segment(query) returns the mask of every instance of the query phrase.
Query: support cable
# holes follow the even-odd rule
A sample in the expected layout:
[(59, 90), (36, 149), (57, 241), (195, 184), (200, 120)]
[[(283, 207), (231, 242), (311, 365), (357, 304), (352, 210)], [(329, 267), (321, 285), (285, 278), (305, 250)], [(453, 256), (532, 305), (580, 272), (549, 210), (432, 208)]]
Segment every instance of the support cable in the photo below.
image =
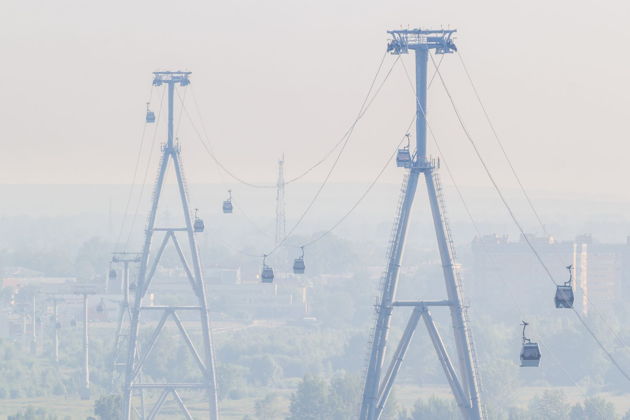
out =
[(541, 218), (523, 184), (502, 142), (485, 106), (475, 85), (461, 54), (457, 52), (455, 53), (458, 57), (477, 100), (482, 110), (486, 120), (501, 151), (505, 159), (509, 166), (512, 173), (518, 184), (520, 189), (528, 204), (532, 212), (535, 216), (543, 232), (546, 236), (550, 236)]
[[(420, 109), (425, 118), (430, 135), (443, 163), (447, 173), (454, 187), (468, 217), (478, 237), (481, 237), (481, 231), (478, 224), (475, 219), (453, 174), (438, 141), (432, 126), (429, 122), (427, 115), (421, 105)], [(555, 363), (564, 373), (565, 378), (568, 378), (576, 387), (578, 382), (573, 375), (570, 375), (568, 371), (560, 364), (559, 359), (551, 349), (545, 345), (545, 349), (547, 349), (552, 358)], [(413, 82), (403, 60), (402, 65), (411, 90), (417, 104), (420, 105), (417, 97)], [(433, 61), (436, 69), (429, 83), (430, 87), (443, 60), (443, 54), (437, 64)], [(520, 305), (515, 299), (511, 301), (523, 315), (525, 313)], [(485, 245), (481, 244), (485, 257), (490, 257), (485, 248)], [(501, 277), (501, 281), (507, 286), (507, 282)], [(477, 372), (479, 378), (481, 373)], [(494, 399), (491, 395), (490, 398)]]
[[(376, 177), (364, 192), (354, 204), (334, 225), (314, 239), (305, 243), (300, 247), (307, 247), (322, 239), (333, 231), (346, 220), (359, 205), (368, 194), (379, 179), (397, 152), (403, 142), (407, 138), (407, 134), (405, 134), (395, 150), (390, 156), (381, 170)], [(414, 115), (405, 133), (409, 133), (415, 121), (416, 115), (414, 111)], [(428, 84), (428, 90), (432, 85), (433, 81), (437, 73), (434, 72)], [(407, 73), (406, 67), (404, 65), (404, 61), (400, 61), (406, 73)], [(443, 58), (442, 56), (437, 65), (440, 66)], [(435, 140), (432, 131), (431, 133), (435, 142)]]
[(142, 202), (143, 195), (146, 185), (151, 160), (155, 146), (158, 131), (160, 120), (161, 112), (162, 112), (165, 93), (165, 90), (163, 90), (157, 115), (155, 128), (149, 153), (147, 160), (147, 165), (146, 165), (139, 195), (130, 227), (123, 251), (126, 251), (129, 245), (133, 232), (139, 211), (140, 206)]
[[(301, 245), (302, 248), (307, 247), (317, 242), (332, 232), (348, 218), (361, 203), (373, 188), (387, 168), (395, 156), (400, 147), (407, 138), (406, 134), (404, 134), (392, 153), (388, 157), (387, 161), (367, 188), (353, 205), (339, 220), (328, 229), (320, 234), (315, 238)], [(408, 133), (415, 121), (415, 112), (413, 117), (405, 132)]]
[[(558, 285), (549, 269), (535, 247), (527, 236), (521, 224), (512, 209), (482, 156), (478, 147), (464, 123), (461, 115), (447, 86), (441, 73), (438, 68), (437, 72), (444, 90), (447, 95), (460, 125), (467, 139), (473, 148), (476, 155), (499, 197), (510, 216), (513, 222), (518, 229), (530, 249), (546, 273), (550, 281), (556, 286)], [(594, 332), (575, 308), (571, 308), (583, 326), (621, 374), (630, 382), (630, 376), (617, 361)], [(434, 61), (433, 55), (430, 60)]]
[[(144, 144), (145, 140), (145, 136), (147, 129), (149, 123), (145, 121), (143, 125), (140, 144), (136, 158), (135, 165), (133, 172), (132, 181), (127, 198), (119, 231), (115, 242), (114, 247), (118, 246), (122, 238), (123, 233), (129, 214), (129, 210), (134, 190)], [(153, 84), (150, 89), (149, 98), (148, 103), (150, 103), (153, 95)]]
[[(509, 157), (501, 139), (498, 134), (478, 91), (476, 86), (464, 61), (461, 53), (457, 52), (457, 55), (473, 91), (496, 141), (518, 184), (521, 191), (534, 215), (535, 216), (542, 231), (547, 237), (551, 236), (547, 230), (541, 218), (515, 169), (514, 165)], [(604, 316), (597, 314), (603, 322), (602, 324), (607, 326), (612, 335), (618, 340), (620, 344), (627, 347), (627, 345), (617, 332), (611, 328)], [(594, 306), (592, 301), (587, 293), (585, 296), (590, 308)]]
[[(297, 221), (283, 239), (276, 244), (274, 248), (270, 252), (266, 253), (266, 256), (270, 256), (283, 245), (286, 240), (291, 236), (304, 219), (319, 197), (324, 188), (327, 184), (343, 153), (351, 138), (355, 127), (362, 114), (360, 114), (351, 128), (336, 157), (326, 176), (314, 196)], [(399, 60), (400, 56), (398, 56), (387, 73), (375, 95), (377, 95), (381, 88), (388, 79)]]
[[(344, 143), (351, 134), (358, 122), (365, 114), (383, 86), (385, 80), (383, 80), (370, 100), (370, 98), (378, 77), (381, 72), (387, 53), (384, 53), (380, 61), (377, 70), (372, 80), (368, 91), (363, 100), (356, 118), (340, 139), (324, 156), (324, 157), (308, 168), (299, 175), (289, 179), (285, 183), (285, 185), (292, 183), (302, 178), (326, 161), (338, 147)], [(207, 133), (203, 119), (200, 118), (201, 124), (201, 129), (208, 144), (204, 143), (204, 147), (211, 158), (225, 173), (241, 184), (254, 188), (276, 189), (276, 184), (256, 184), (248, 181), (240, 177), (230, 170), (222, 163), (218, 159), (211, 146), (210, 138)], [(200, 113), (198, 103), (193, 89), (192, 91), (193, 101), (199, 115)]]

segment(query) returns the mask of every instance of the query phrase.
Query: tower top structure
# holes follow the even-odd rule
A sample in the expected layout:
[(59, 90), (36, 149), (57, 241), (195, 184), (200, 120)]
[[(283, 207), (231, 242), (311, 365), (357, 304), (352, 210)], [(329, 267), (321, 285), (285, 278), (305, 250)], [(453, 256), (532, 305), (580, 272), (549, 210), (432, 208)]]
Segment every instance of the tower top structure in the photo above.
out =
[(454, 43), (453, 36), (456, 30), (424, 30), (417, 29), (392, 30), (387, 32), (393, 38), (388, 42), (387, 51), (397, 55), (408, 53), (408, 49), (417, 50), (425, 50), (434, 49), (437, 54), (442, 54), (451, 53), (457, 51), (457, 47)]
[(154, 77), (153, 84), (155, 86), (160, 86), (164, 83), (175, 84), (179, 83), (182, 86), (186, 86), (190, 84), (189, 75), (193, 72), (187, 71), (158, 71), (153, 73)]

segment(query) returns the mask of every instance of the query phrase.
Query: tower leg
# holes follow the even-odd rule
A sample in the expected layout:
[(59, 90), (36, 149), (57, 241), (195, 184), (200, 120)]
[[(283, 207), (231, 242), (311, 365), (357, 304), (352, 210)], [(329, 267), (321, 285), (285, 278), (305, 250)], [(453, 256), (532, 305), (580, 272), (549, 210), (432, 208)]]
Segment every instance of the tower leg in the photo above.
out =
[(360, 420), (375, 420), (377, 411), (378, 395), (381, 378), (381, 372), (386, 349), (391, 319), (392, 305), (396, 292), (400, 264), (404, 249), (404, 244), (411, 210), (417, 187), (419, 175), (418, 171), (412, 170), (407, 181), (403, 186), (403, 197), (394, 226), (394, 235), (389, 250), (387, 271), (384, 278), (383, 290), (378, 308), (378, 315), (377, 322), (373, 337), (372, 346), (365, 384), (360, 415)]

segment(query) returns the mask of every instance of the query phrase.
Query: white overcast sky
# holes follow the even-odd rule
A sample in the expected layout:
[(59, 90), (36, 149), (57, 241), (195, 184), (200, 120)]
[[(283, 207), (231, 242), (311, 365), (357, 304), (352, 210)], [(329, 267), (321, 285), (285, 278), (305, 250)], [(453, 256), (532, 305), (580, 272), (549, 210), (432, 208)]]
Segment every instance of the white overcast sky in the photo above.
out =
[[(160, 69), (191, 69), (192, 87), (219, 160), (245, 179), (262, 182), (274, 181), (276, 159), (284, 152), (288, 178), (320, 158), (351, 124), (386, 46), (388, 28), (449, 26), (458, 29), (457, 43), (525, 185), (534, 190), (615, 194), (630, 199), (625, 181), (630, 177), (629, 155), (630, 85), (628, 78), (630, 63), (630, 7), (626, 1), (547, 0), (411, 1), (276, 0), (176, 1), (3, 1), (0, 7), (0, 123), (0, 183), (130, 184), (142, 133), (145, 103), (150, 92), (151, 72)], [(332, 182), (366, 182), (374, 177), (403, 133), (413, 110), (413, 96), (399, 64), (355, 132), (332, 178)], [(431, 88), (429, 109), (431, 125), (461, 186), (484, 187), (488, 184), (453, 115), (439, 83)], [(479, 110), (456, 55), (445, 56), (442, 72), (473, 134), (503, 185), (514, 186)], [(184, 117), (179, 131), (189, 182), (221, 182), (217, 171)], [(386, 182), (397, 182), (401, 174), (393, 167), (383, 175)], [(318, 183), (326, 173), (323, 167), (305, 180)], [(160, 91), (154, 91), (152, 105), (158, 108)], [(408, 55), (404, 64), (412, 71), (414, 63)], [(189, 91), (185, 105), (194, 111)]]

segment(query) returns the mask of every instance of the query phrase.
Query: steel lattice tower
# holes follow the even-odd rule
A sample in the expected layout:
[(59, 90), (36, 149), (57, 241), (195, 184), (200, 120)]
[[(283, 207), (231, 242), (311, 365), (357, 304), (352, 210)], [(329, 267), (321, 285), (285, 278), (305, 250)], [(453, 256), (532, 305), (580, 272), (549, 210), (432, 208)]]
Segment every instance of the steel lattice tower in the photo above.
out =
[[(463, 306), (462, 284), (455, 258), (454, 247), (445, 212), (444, 201), (434, 161), (426, 157), (426, 123), (427, 64), (430, 50), (438, 54), (450, 53), (456, 50), (452, 37), (456, 30), (427, 30), (415, 29), (388, 31), (391, 37), (387, 50), (393, 54), (406, 54), (411, 50), (415, 52), (416, 70), (416, 151), (403, 182), (400, 201), (387, 256), (387, 265), (383, 280), (376, 324), (373, 332), (371, 352), (367, 371), (360, 415), (360, 420), (376, 420), (380, 418), (394, 382), (419, 321), (423, 319), (456, 401), (465, 419), (479, 420), (484, 418), (479, 393), (479, 383), (471, 333), (467, 324), (467, 315)], [(419, 179), (422, 173), (424, 176), (437, 239), (447, 294), (447, 299), (439, 301), (398, 300), (396, 293), (400, 265), (402, 258), (409, 219)], [(433, 307), (446, 307), (450, 309), (459, 371), (459, 376), (429, 311)], [(383, 371), (392, 313), (394, 308), (413, 308), (407, 325), (386, 369)]]
[[(145, 418), (145, 414), (134, 407), (134, 394), (138, 394), (142, 402), (143, 392), (149, 390), (158, 391), (159, 396), (149, 409), (146, 419), (155, 419), (167, 398), (171, 397), (176, 401), (186, 419), (193, 419), (180, 393), (183, 390), (204, 390), (208, 401), (208, 411), (202, 416), (204, 419), (219, 420), (218, 410), (214, 358), (204, 283), (185, 182), (183, 175), (179, 144), (174, 142), (173, 133), (173, 117), (174, 97), (176, 85), (183, 87), (188, 86), (190, 72), (181, 72), (154, 72), (153, 86), (167, 85), (168, 93), (168, 129), (167, 142), (163, 145), (159, 171), (154, 191), (145, 237), (144, 247), (141, 257), (134, 302), (131, 311), (131, 317), (123, 401), (123, 415), (127, 420), (134, 417)], [(145, 364), (168, 320), (175, 324), (201, 373), (199, 382), (170, 383), (143, 383), (141, 375)], [(191, 306), (143, 306), (143, 299), (149, 289), (164, 251), (169, 242), (173, 244), (196, 299), (196, 304)], [(179, 195), (183, 212), (184, 226), (174, 227), (156, 226), (156, 217), (167, 169), (171, 160), (176, 177)], [(188, 314), (198, 314), (200, 325), (202, 354), (199, 353), (179, 315), (184, 312)], [(141, 316), (148, 312), (158, 316), (159, 320), (154, 328), (149, 319), (144, 319), (143, 327), (151, 325), (152, 332), (147, 343), (143, 344), (141, 352), (138, 343)], [(156, 252), (152, 253), (153, 235), (162, 235), (162, 239)], [(183, 250), (178, 239), (179, 233), (187, 239), (187, 246)]]
[(278, 171), (276, 203), (276, 216), (275, 243), (278, 244), (282, 242), (286, 235), (286, 225), (285, 202), (285, 191), (284, 168), (284, 154), (278, 162)]

